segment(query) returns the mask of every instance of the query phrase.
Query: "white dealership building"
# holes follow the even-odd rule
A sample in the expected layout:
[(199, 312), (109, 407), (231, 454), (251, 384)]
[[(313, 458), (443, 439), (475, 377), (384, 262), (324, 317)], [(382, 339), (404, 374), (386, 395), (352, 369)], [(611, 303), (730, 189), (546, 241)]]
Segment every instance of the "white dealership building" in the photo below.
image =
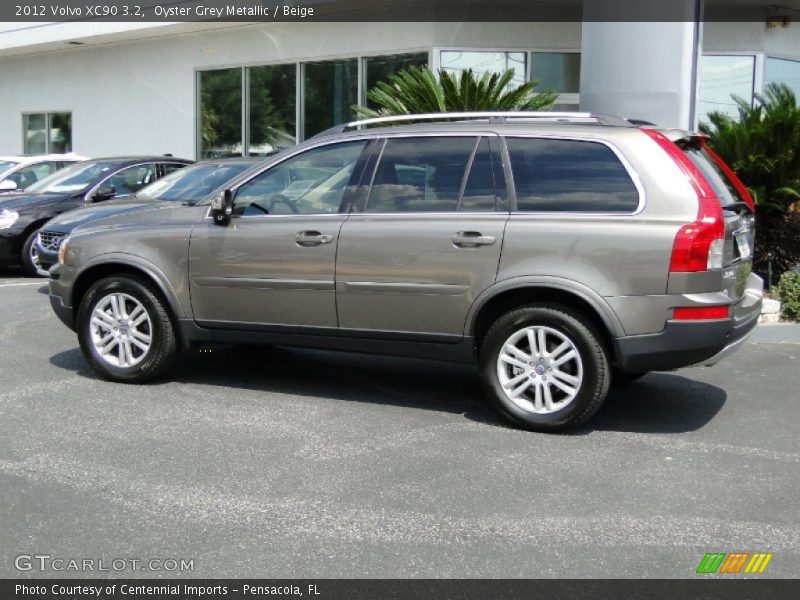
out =
[(735, 23), (708, 19), (717, 2), (705, 0), (670, 0), (678, 14), (696, 14), (694, 21), (612, 22), (598, 20), (595, 0), (566, 0), (562, 3), (578, 17), (560, 22), (258, 22), (158, 22), (114, 23), (93, 21), (0, 23), (0, 155), (71, 150), (89, 156), (169, 152), (186, 158), (267, 153), (352, 118), (352, 105), (366, 103), (366, 92), (376, 81), (409, 64), (427, 64), (437, 69), (515, 70), (517, 81), (538, 79), (540, 88), (559, 92), (558, 107), (646, 119), (664, 126), (694, 128), (710, 110), (735, 111), (732, 93), (750, 101), (771, 81), (785, 82), (800, 93), (800, 1), (782, 0), (780, 8), (755, 0), (727, 0), (750, 16)]

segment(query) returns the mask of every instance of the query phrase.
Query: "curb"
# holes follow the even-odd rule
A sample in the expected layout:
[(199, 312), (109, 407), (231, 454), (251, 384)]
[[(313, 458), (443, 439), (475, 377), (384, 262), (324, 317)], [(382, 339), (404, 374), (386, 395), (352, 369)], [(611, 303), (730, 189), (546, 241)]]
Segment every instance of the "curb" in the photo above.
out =
[(800, 344), (800, 324), (789, 324), (770, 324), (766, 325), (760, 324), (753, 330), (748, 342), (759, 343), (795, 343)]

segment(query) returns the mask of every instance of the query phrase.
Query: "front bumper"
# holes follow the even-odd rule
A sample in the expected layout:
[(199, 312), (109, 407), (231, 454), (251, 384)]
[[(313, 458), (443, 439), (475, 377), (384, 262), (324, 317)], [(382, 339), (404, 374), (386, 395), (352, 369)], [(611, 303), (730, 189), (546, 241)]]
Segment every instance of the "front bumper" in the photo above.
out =
[(18, 246), (18, 241), (11, 235), (5, 234), (0, 234), (0, 266), (4, 267), (7, 266), (18, 265), (20, 262), (20, 254)]
[(70, 289), (63, 285), (58, 278), (58, 272), (63, 266), (57, 265), (54, 270), (56, 277), (49, 280), (49, 300), (52, 308), (58, 318), (70, 329), (75, 330), (75, 319), (73, 307), (69, 304), (70, 293)]

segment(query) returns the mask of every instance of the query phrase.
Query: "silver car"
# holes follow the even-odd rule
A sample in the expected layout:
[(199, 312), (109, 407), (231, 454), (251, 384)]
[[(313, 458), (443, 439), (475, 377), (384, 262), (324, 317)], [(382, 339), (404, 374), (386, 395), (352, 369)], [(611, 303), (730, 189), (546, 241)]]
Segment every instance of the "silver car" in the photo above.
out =
[(59, 264), (51, 272), (51, 304), (61, 320), (76, 331), (84, 356), (101, 376), (118, 382), (142, 382), (164, 374), (183, 348), (202, 343), (263, 343), (420, 357), (477, 364), (488, 399), (512, 423), (531, 430), (552, 431), (571, 429), (595, 414), (606, 396), (612, 379), (629, 380), (650, 371), (714, 363), (738, 349), (755, 326), (760, 312), (763, 281), (751, 272), (755, 208), (744, 186), (696, 133), (637, 126), (617, 118), (577, 113), (469, 113), (386, 118), (341, 125), (257, 166), (203, 200), (183, 207), (168, 202), (77, 228), (61, 247)]

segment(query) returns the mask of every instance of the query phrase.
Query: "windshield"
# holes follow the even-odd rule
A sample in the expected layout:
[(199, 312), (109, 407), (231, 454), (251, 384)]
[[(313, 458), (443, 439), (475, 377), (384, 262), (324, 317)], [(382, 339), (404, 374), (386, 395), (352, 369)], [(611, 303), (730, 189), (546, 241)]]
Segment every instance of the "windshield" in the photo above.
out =
[(41, 180), (27, 188), (26, 192), (38, 192), (61, 193), (81, 192), (95, 183), (105, 173), (117, 165), (117, 163), (101, 162), (81, 162), (65, 168)]
[(7, 171), (19, 165), (20, 163), (12, 161), (0, 161), (0, 175), (4, 174)]
[(232, 163), (203, 163), (187, 167), (174, 172), (146, 187), (137, 194), (137, 198), (189, 202), (197, 201), (204, 198), (240, 173), (251, 167), (254, 163), (244, 162), (236, 162)]

